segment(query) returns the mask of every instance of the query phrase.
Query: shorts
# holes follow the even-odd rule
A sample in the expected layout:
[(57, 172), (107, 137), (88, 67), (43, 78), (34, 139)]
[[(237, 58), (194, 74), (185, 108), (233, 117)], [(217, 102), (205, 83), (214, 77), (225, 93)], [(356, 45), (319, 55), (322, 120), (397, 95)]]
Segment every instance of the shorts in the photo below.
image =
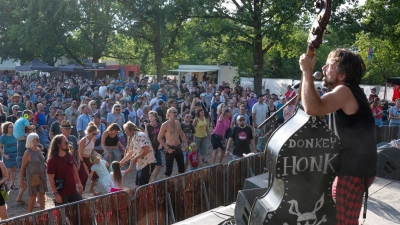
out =
[(152, 171), (153, 172), (155, 165), (155, 163), (150, 163), (152, 164), (149, 164), (140, 170), (137, 171), (136, 180), (136, 185), (139, 186), (148, 184), (151, 176)]
[(184, 163), (184, 157), (180, 146), (169, 146), (169, 148), (174, 150), (172, 154), (168, 153), (168, 151), (165, 151), (166, 170), (166, 171), (164, 174), (167, 176), (171, 176), (173, 167), (174, 159), (177, 161), (178, 171), (178, 173), (183, 173), (185, 172)]
[(6, 160), (4, 156), (3, 155), (3, 160), (2, 158), (4, 165), (5, 163), (6, 168), (10, 168), (17, 167), (17, 151), (13, 152), (9, 152), (3, 153), (7, 155), (8, 155), (9, 159), (10, 160)]
[[(0, 193), (0, 206), (4, 206), (6, 204), (4, 199), (2, 195)], [(4, 183), (4, 185), (5, 185), (5, 184)]]
[(223, 138), (218, 138), (223, 136), (221, 136), (216, 134), (215, 134), (211, 134), (211, 142), (213, 149), (213, 150), (217, 150), (219, 148), (224, 151), (225, 151), (225, 148), (222, 142), (223, 140)]
[(67, 195), (63, 196), (61, 196), (62, 198), (62, 203), (58, 203), (54, 201), (55, 206), (57, 206), (69, 203), (76, 202), (82, 200), (82, 196), (77, 192)]
[(195, 137), (195, 142), (197, 146), (199, 154), (201, 155), (205, 155), (206, 154), (207, 146), (207, 141), (208, 137), (206, 136), (204, 137)]
[(162, 160), (161, 151), (163, 150), (155, 150), (155, 155), (156, 161), (155, 165), (158, 166), (162, 166)]
[(187, 164), (188, 162), (188, 157), (191, 151), (189, 150), (186, 151), (181, 153), (183, 153), (184, 160), (184, 164)]
[(114, 161), (121, 161), (121, 153), (118, 147), (113, 148), (107, 147), (106, 148), (107, 150), (110, 154), (110, 159), (107, 158), (105, 153), (103, 158), (109, 163), (113, 162)]

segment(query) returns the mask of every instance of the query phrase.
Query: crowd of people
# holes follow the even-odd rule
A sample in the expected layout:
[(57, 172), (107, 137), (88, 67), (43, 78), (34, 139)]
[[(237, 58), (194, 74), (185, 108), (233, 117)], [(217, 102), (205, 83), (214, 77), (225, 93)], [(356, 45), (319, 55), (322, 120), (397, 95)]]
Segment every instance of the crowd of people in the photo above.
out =
[[(165, 178), (171, 176), (175, 160), (179, 173), (197, 169), (205, 165), (219, 163), (227, 156), (237, 159), (252, 152), (264, 151), (267, 139), (277, 127), (292, 116), (296, 108), (295, 101), (292, 101), (262, 128), (258, 129), (259, 125), (297, 95), (289, 84), (285, 93), (271, 93), (267, 88), (263, 94), (255, 93), (250, 87), (244, 88), (237, 81), (233, 86), (223, 80), (220, 86), (212, 79), (198, 80), (196, 74), (192, 75), (190, 84), (167, 78), (160, 81), (146, 77), (139, 78), (107, 79), (88, 80), (77, 76), (25, 78), (2, 74), (0, 78), (0, 120), (2, 127), (0, 131), (0, 150), (3, 160), (0, 164), (2, 171), (1, 185), (19, 192), (16, 201), (22, 201), (23, 193), (28, 189), (28, 212), (32, 212), (34, 205), (39, 204), (40, 209), (44, 209), (44, 195), (50, 188), (53, 194), (55, 205), (67, 203), (81, 200), (88, 180), (91, 179), (89, 192), (97, 195), (124, 189), (123, 176), (128, 173), (136, 166), (136, 185), (140, 186), (156, 180), (163, 166)], [(0, 219), (7, 218), (5, 203), (0, 195)], [(211, 143), (212, 149), (211, 163), (206, 159), (207, 148)], [(326, 93), (326, 89), (316, 89), (320, 97)], [(19, 167), (19, 188), (15, 183)]]
[[(223, 81), (218, 87), (213, 79), (200, 81), (192, 74), (190, 85), (183, 82), (179, 86), (176, 80), (164, 78), (160, 81), (143, 77), (89, 80), (77, 76), (69, 75), (54, 77), (24, 77), (4, 74), (0, 75), (0, 121), (2, 128), (0, 132), (0, 152), (3, 160), (0, 164), (3, 177), (0, 181), (2, 187), (19, 192), (16, 201), (21, 202), (26, 189), (29, 195), (28, 212), (32, 212), (34, 206), (44, 209), (45, 192), (52, 191), (55, 205), (82, 200), (82, 193), (91, 179), (88, 192), (96, 195), (123, 189), (123, 176), (128, 173), (136, 166), (136, 185), (140, 186), (156, 180), (163, 166), (165, 178), (171, 176), (176, 161), (179, 174), (208, 164), (221, 163), (226, 155), (232, 155), (233, 160), (251, 152), (262, 151), (271, 130), (293, 114), (295, 106), (290, 105), (278, 115), (275, 121), (268, 124), (268, 129), (257, 129), (257, 126), (296, 94), (290, 86), (286, 94), (281, 95), (271, 94), (267, 89), (265, 95), (257, 95), (249, 88), (243, 88), (238, 81), (231, 88), (229, 83)], [(5, 201), (0, 201), (0, 219), (6, 218)], [(208, 162), (206, 155), (210, 142), (212, 147), (212, 162)], [(229, 150), (233, 144), (232, 154)], [(19, 178), (19, 186), (15, 182)]]

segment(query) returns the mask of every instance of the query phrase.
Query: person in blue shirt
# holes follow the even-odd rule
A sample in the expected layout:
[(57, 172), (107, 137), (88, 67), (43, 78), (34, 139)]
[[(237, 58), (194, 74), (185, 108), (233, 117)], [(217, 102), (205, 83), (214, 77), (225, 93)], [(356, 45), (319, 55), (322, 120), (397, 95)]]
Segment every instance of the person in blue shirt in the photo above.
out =
[[(284, 112), (283, 111), (285, 110), (281, 110), (278, 114), (278, 121), (277, 119), (278, 125), (279, 125), (283, 123), (284, 121), (284, 114), (283, 114)], [(283, 106), (286, 102), (286, 99), (283, 95), (281, 98), (280, 96), (280, 101), (277, 106), (277, 110), (278, 110), (283, 107)]]
[(35, 125), (39, 124), (42, 125), (46, 125), (46, 115), (44, 111), (44, 105), (42, 103), (38, 103), (40, 104), (37, 104), (37, 108), (38, 110), (34, 116), (33, 123)]
[(30, 129), (34, 129), (35, 127), (29, 123), (33, 116), (33, 112), (29, 110), (26, 110), (22, 112), (22, 116), (18, 119), (16, 121), (14, 125), (13, 135), (17, 140), (17, 164), (18, 168), (21, 168), (22, 162), (22, 158), (26, 149), (26, 137), (24, 136), (26, 127)]
[(85, 132), (88, 125), (92, 120), (92, 116), (88, 114), (91, 112), (91, 107), (85, 104), (80, 105), (82, 114), (77, 118), (77, 122), (76, 127), (77, 125), (77, 131), (79, 134), (81, 138), (86, 136)]
[(119, 94), (125, 87), (123, 81), (120, 81), (119, 84), (118, 88), (117, 86), (116, 89)]
[(212, 103), (210, 113), (211, 111), (211, 119), (213, 120), (214, 124), (214, 126), (216, 126), (217, 116), (218, 116), (217, 114), (217, 110), (218, 106), (222, 103), (220, 103), (220, 99), (219, 94), (216, 94), (214, 98), (214, 102)]
[(49, 134), (47, 130), (43, 129), (43, 126), (39, 124), (37, 125), (36, 126), (36, 133), (38, 134), (39, 138), (39, 142), (43, 147), (44, 148), (43, 153), (46, 159), (47, 157), (47, 152), (49, 148), (50, 144)]
[(157, 79), (155, 78), (153, 78), (152, 83), (150, 86), (151, 86), (151, 89), (153, 93), (157, 93), (160, 87), (158, 83), (157, 84)]

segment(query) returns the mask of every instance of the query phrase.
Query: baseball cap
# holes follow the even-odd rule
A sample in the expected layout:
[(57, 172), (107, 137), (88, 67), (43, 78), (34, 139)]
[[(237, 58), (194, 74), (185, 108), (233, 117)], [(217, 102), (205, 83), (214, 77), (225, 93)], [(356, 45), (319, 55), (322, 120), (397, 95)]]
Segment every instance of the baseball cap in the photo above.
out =
[(244, 119), (244, 116), (240, 114), (241, 115), (238, 115), (236, 120), (239, 121), (240, 119)]
[(94, 113), (92, 117), (96, 117), (101, 118), (101, 117), (99, 113), (95, 113), (95, 115)]

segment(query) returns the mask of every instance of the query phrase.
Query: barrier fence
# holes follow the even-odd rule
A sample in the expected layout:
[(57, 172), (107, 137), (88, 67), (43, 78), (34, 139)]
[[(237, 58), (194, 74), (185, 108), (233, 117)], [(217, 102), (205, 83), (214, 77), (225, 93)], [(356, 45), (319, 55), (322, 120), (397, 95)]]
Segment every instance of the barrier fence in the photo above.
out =
[(226, 174), (227, 181), (225, 204), (229, 204), (235, 201), (239, 190), (242, 190), (245, 180), (250, 177), (259, 175), (267, 172), (265, 168), (266, 159), (265, 158), (264, 153), (259, 153), (252, 156), (230, 161), (227, 165)]
[(78, 225), (96, 224), (101, 225), (131, 225), (131, 206), (128, 192), (120, 191), (99, 196), (55, 207), (11, 218), (0, 222), (0, 224), (9, 225), (39, 225), (43, 224), (56, 225), (65, 225), (69, 224)]
[(137, 189), (133, 197), (134, 207), (134, 224), (157, 224), (161, 225), (174, 223), (185, 219), (219, 206), (224, 205), (224, 168), (222, 164), (218, 164), (189, 172), (155, 182), (147, 185), (141, 186)]
[(237, 192), (243, 188), (245, 179), (254, 176), (265, 173), (265, 158), (263, 153), (259, 153), (248, 157), (231, 161), (226, 165), (218, 164), (206, 167), (200, 169), (157, 181), (149, 184), (138, 187), (127, 192), (123, 191), (112, 193), (87, 199), (81, 201), (31, 213), (1, 221), (0, 224), (11, 225), (34, 225), (39, 224), (62, 225), (83, 225), (90, 224), (107, 225), (111, 224), (122, 225), (151, 225), (155, 224), (160, 225), (166, 225), (181, 221), (193, 216), (220, 206), (224, 206), (230, 204), (236, 200)]
[(376, 127), (377, 141), (377, 143), (384, 142), (389, 142), (393, 140), (394, 139), (399, 139), (398, 135), (400, 126), (398, 124), (397, 126), (393, 125), (394, 126), (387, 125), (383, 125), (379, 127)]

